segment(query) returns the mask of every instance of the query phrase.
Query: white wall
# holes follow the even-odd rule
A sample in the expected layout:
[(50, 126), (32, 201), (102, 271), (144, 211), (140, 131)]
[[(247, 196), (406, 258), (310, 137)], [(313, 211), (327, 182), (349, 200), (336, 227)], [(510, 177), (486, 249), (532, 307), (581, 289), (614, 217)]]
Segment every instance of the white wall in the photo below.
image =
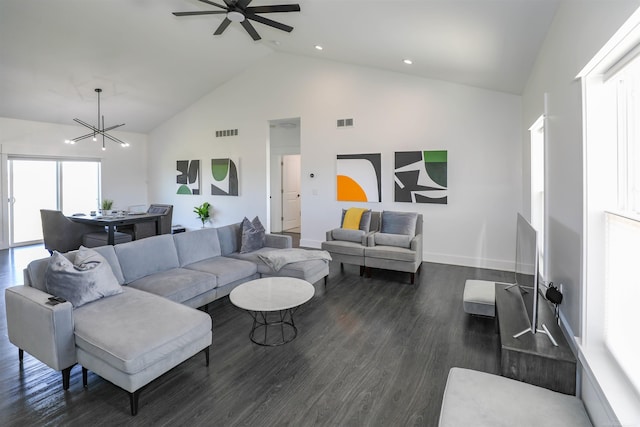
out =
[[(103, 198), (114, 199), (114, 208), (125, 208), (131, 205), (147, 204), (147, 135), (124, 132), (113, 132), (113, 135), (130, 143), (130, 147), (123, 148), (107, 141), (107, 151), (101, 151), (101, 143), (88, 139), (73, 145), (64, 144), (63, 140), (86, 133), (87, 128), (5, 118), (0, 118), (0, 161), (1, 200), (8, 201), (7, 158), (12, 155), (82, 158), (101, 159)], [(7, 203), (2, 203), (1, 215), (2, 225), (0, 240), (0, 248), (5, 248), (9, 246), (8, 209)]]
[[(582, 336), (583, 262), (582, 256), (583, 232), (583, 178), (582, 99), (580, 82), (574, 78), (640, 4), (637, 0), (631, 1), (565, 1), (561, 3), (536, 62), (523, 95), (523, 122), (525, 130), (544, 112), (543, 101), (545, 92), (548, 98), (547, 115), (547, 183), (548, 265), (549, 279), (557, 285), (563, 283), (564, 299), (560, 307), (562, 318), (568, 331), (578, 337)], [(599, 425), (610, 425), (609, 410), (589, 397), (598, 394), (590, 390), (583, 390), (583, 397), (592, 418)], [(523, 164), (524, 176), (529, 177), (529, 136), (523, 132), (524, 149)], [(529, 182), (523, 179), (523, 198), (528, 212)], [(598, 383), (590, 379), (583, 381), (583, 387)]]
[[(206, 200), (214, 205), (214, 226), (223, 225), (256, 215), (266, 219), (268, 186), (267, 159), (268, 120), (286, 117), (301, 117), (302, 193), (302, 246), (319, 247), (327, 230), (338, 226), (341, 209), (356, 204), (336, 202), (336, 154), (382, 152), (382, 180), (383, 202), (365, 204), (371, 208), (422, 212), (425, 219), (424, 254), (425, 260), (512, 270), (516, 211), (521, 205), (520, 172), (521, 97), (438, 81), (315, 59), (274, 54), (208, 95), (152, 132), (149, 151), (150, 199), (175, 204), (174, 221), (193, 228), (198, 226), (192, 208)], [(425, 149), (448, 149), (449, 205), (393, 203), (393, 155), (395, 150), (420, 150)], [(175, 195), (175, 161), (185, 159), (200, 159), (206, 165), (212, 157), (229, 157), (240, 156), (240, 197)], [(239, 137), (214, 138), (215, 129), (239, 128)], [(354, 117), (355, 125), (352, 129), (336, 129), (336, 118)], [(204, 172), (202, 189), (207, 190), (211, 181)]]

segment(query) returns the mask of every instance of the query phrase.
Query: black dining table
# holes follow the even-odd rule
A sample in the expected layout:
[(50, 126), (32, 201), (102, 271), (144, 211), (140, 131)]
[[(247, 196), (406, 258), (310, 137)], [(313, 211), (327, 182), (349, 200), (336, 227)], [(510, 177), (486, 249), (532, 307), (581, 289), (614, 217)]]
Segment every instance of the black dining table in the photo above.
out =
[(113, 245), (115, 240), (114, 238), (117, 227), (122, 226), (145, 222), (156, 222), (156, 234), (161, 234), (161, 225), (159, 220), (162, 214), (138, 213), (125, 213), (121, 214), (89, 216), (85, 215), (75, 215), (67, 217), (75, 222), (99, 226), (103, 226), (107, 228), (108, 237), (107, 244)]

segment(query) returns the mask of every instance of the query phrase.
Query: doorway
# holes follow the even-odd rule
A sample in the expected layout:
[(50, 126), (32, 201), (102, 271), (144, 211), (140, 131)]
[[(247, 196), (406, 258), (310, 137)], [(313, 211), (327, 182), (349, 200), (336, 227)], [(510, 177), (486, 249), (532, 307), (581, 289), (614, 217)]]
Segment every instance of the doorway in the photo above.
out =
[(301, 194), (300, 190), (301, 176), (300, 131), (300, 118), (269, 120), (270, 130), (270, 188), (269, 207), (271, 232), (277, 232), (300, 233), (302, 224), (301, 213)]

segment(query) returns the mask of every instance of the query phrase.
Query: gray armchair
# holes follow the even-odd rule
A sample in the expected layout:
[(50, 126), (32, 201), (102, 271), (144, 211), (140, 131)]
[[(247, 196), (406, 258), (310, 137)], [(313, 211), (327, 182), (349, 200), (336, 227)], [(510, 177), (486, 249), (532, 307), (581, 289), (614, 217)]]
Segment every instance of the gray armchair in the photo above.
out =
[(54, 210), (40, 209), (43, 234), (44, 245), (51, 255), (54, 250), (62, 253), (78, 249), (83, 243), (83, 235), (92, 233), (104, 232), (104, 227), (78, 223), (69, 220), (61, 211)]
[(420, 271), (422, 261), (423, 233), (423, 218), (422, 214), (407, 212), (383, 211), (381, 217), (381, 230), (369, 236), (367, 245), (364, 249), (364, 258), (365, 268), (369, 277), (371, 268), (375, 268), (407, 272), (410, 272), (410, 282), (414, 285), (415, 273)]
[[(379, 230), (380, 218), (380, 212), (371, 211), (367, 211), (363, 214), (358, 231), (354, 230), (339, 228), (334, 229), (326, 232), (326, 241), (321, 243), (321, 248), (329, 252), (333, 260), (340, 262), (341, 271), (344, 267), (344, 263), (356, 265), (360, 266), (360, 275), (362, 276), (364, 272), (365, 262), (365, 247), (369, 236)], [(343, 208), (341, 224), (342, 224), (346, 212)]]
[[(159, 204), (151, 204), (146, 213), (153, 214), (158, 214), (163, 215), (159, 218), (160, 226), (160, 234), (171, 234), (172, 217), (173, 205)], [(131, 235), (135, 241), (136, 240), (156, 235), (156, 226), (155, 222), (146, 222), (142, 223), (138, 223), (127, 227), (119, 227), (118, 231), (127, 233)]]

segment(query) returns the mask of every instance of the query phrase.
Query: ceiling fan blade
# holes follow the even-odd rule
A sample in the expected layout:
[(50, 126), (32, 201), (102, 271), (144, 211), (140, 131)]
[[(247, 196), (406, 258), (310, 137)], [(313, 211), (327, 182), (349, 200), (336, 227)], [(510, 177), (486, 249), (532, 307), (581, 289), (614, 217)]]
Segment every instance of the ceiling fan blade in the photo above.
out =
[(237, 7), (243, 10), (250, 4), (252, 0), (237, 0), (236, 3), (236, 7)]
[(193, 11), (191, 12), (174, 12), (172, 13), (176, 16), (189, 16), (202, 15), (221, 14), (225, 14), (228, 12), (224, 11)]
[(255, 21), (272, 27), (283, 31), (290, 32), (293, 30), (293, 27), (283, 24), (261, 16), (250, 13), (248, 13), (245, 15), (247, 19), (250, 19)]
[(233, 8), (235, 5), (237, 1), (238, 0), (224, 0), (224, 1), (228, 8)]
[(218, 27), (214, 33), (214, 35), (221, 35), (230, 24), (231, 22), (232, 21), (227, 18), (226, 17)]
[(261, 38), (253, 26), (249, 21), (245, 19), (245, 20), (241, 22), (241, 24), (244, 28), (247, 31), (254, 41), (260, 40)]
[(207, 0), (198, 0), (201, 2), (214, 6), (227, 10), (227, 7), (211, 1)]
[(277, 5), (263, 6), (247, 7), (246, 11), (250, 13), (265, 13), (288, 12), (298, 12), (301, 10), (299, 4), (290, 4), (288, 5)]

